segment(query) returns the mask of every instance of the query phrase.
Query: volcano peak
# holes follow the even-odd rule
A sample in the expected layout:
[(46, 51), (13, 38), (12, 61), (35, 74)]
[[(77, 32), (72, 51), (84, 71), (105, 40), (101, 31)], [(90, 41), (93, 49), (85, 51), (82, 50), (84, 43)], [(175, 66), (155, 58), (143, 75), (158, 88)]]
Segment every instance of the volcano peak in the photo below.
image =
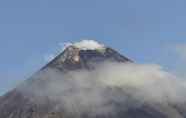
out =
[(100, 63), (106, 61), (126, 62), (130, 62), (131, 60), (123, 56), (119, 53), (111, 48), (108, 47), (103, 44), (96, 42), (98, 41), (90, 40), (82, 40), (82, 41), (71, 44), (69, 44), (65, 47), (64, 51), (60, 54), (46, 66), (44, 67), (52, 67), (57, 68), (61, 70), (67, 69), (68, 71), (69, 69), (71, 70), (83, 68), (89, 68), (93, 62), (95, 64)]

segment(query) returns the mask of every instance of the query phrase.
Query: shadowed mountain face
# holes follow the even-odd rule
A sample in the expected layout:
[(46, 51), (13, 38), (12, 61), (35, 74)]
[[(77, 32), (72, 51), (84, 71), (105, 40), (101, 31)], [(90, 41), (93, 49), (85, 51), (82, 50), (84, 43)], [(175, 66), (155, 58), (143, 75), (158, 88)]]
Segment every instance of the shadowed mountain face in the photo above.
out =
[[(98, 104), (88, 105), (89, 106), (81, 111), (81, 104), (79, 108), (72, 104), (72, 108), (67, 109), (65, 106), (68, 102), (68, 98), (76, 101), (78, 99), (72, 99), (72, 94), (76, 95), (77, 94), (86, 93), (87, 96), (91, 96), (97, 90), (90, 90), (90, 88), (85, 89), (81, 90), (76, 88), (76, 84), (68, 90), (59, 90), (55, 93), (54, 91), (48, 91), (48, 84), (56, 79), (64, 79), (63, 75), (70, 72), (81, 70), (86, 70), (90, 71), (95, 69), (97, 65), (99, 65), (105, 62), (132, 63), (131, 60), (123, 56), (114, 50), (110, 48), (105, 47), (100, 49), (84, 49), (78, 48), (72, 45), (68, 47), (59, 55), (53, 60), (41, 69), (38, 73), (34, 74), (31, 78), (13, 90), (1, 97), (0, 98), (0, 118), (186, 118), (186, 112), (185, 105), (175, 104), (170, 103), (158, 104), (153, 104), (146, 102), (142, 103), (133, 97), (129, 94), (119, 88), (108, 88), (100, 89), (99, 93), (102, 97), (107, 96), (107, 101), (101, 102)], [(104, 108), (100, 108), (99, 105), (104, 106), (112, 106), (112, 109), (107, 108), (106, 112)], [(67, 84), (55, 84), (55, 87), (59, 89), (60, 87)], [(55, 70), (54, 74), (50, 71), (47, 70)], [(114, 99), (119, 97), (119, 101)], [(52, 97), (50, 96), (61, 96), (59, 97)], [(84, 102), (87, 102), (86, 98)], [(97, 86), (99, 87), (99, 83)]]

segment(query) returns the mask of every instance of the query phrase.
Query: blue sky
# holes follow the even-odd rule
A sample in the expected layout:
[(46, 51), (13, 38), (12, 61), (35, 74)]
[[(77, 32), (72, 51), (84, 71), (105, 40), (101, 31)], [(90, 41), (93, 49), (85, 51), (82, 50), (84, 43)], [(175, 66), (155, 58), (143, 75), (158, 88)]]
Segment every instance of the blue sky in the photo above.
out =
[(174, 46), (186, 44), (186, 1), (184, 0), (0, 0), (0, 77), (0, 95), (13, 87), (22, 80), (26, 78), (45, 64), (44, 57), (52, 53), (56, 52), (59, 48), (58, 44), (65, 42), (76, 42), (83, 38), (93, 39), (110, 46), (116, 49), (125, 55), (139, 63), (154, 63), (159, 64), (169, 70), (174, 70), (179, 65), (183, 65), (180, 60), (174, 52)]

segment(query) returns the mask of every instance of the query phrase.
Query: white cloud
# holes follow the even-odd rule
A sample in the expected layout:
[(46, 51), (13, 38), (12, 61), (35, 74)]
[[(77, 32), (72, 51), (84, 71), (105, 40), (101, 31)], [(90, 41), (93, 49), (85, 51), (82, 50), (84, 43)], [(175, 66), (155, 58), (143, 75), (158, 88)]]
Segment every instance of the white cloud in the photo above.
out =
[[(186, 102), (185, 86), (183, 81), (171, 74), (163, 70), (161, 66), (152, 64), (146, 64), (142, 65), (134, 64), (110, 63), (100, 64), (96, 69), (91, 71), (81, 70), (69, 72), (65, 74), (58, 71), (54, 69), (48, 69), (40, 73), (36, 78), (40, 78), (40, 80), (46, 80), (30, 85), (30, 83), (21, 89), (19, 89), (27, 94), (31, 93), (42, 98), (47, 96), (48, 98), (58, 102), (56, 109), (62, 107), (67, 111), (75, 113), (77, 117), (80, 113), (88, 112), (91, 114), (108, 114), (112, 113), (116, 110), (114, 104), (110, 104), (111, 100), (123, 106), (126, 110), (130, 107), (138, 107), (144, 103), (154, 105), (156, 108), (156, 104), (159, 104), (163, 106), (172, 103), (182, 103)], [(165, 115), (174, 115), (170, 112)], [(168, 105), (169, 109), (175, 109)], [(175, 114), (179, 115), (179, 112), (176, 112)], [(124, 104), (131, 104), (129, 106)], [(43, 86), (37, 86), (41, 84)], [(130, 99), (128, 98), (130, 95)]]
[(73, 44), (74, 46), (83, 50), (88, 50), (86, 49), (92, 50), (99, 49), (103, 49), (106, 47), (104, 45), (97, 42), (98, 41), (90, 40), (83, 40), (79, 42)]

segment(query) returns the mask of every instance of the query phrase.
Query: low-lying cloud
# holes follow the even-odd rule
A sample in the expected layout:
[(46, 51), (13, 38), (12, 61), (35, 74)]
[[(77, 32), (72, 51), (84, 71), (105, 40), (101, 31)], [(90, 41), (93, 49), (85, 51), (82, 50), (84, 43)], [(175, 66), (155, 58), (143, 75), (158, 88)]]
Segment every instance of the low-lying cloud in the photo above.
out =
[[(167, 104), (182, 104), (186, 102), (185, 81), (163, 70), (161, 66), (153, 64), (146, 64), (120, 63), (105, 63), (100, 65), (97, 65), (95, 69), (90, 71), (84, 70), (71, 71), (67, 73), (63, 73), (60, 71), (55, 69), (49, 68), (41, 72), (32, 78), (32, 83), (27, 82), (26, 86), (22, 86), (20, 90), (27, 94), (34, 95), (36, 99), (46, 97), (53, 101), (56, 101), (56, 105), (53, 109), (57, 111), (60, 109), (63, 109), (71, 114), (74, 113), (77, 117), (84, 113), (87, 113), (95, 115), (103, 114), (114, 114), (119, 106), (122, 106), (123, 112), (131, 108), (138, 108), (145, 104), (149, 104), (153, 105), (157, 104), (168, 107), (170, 106)], [(173, 112), (171, 110), (166, 113), (170, 115), (174, 115), (170, 117), (182, 117), (178, 112)]]

